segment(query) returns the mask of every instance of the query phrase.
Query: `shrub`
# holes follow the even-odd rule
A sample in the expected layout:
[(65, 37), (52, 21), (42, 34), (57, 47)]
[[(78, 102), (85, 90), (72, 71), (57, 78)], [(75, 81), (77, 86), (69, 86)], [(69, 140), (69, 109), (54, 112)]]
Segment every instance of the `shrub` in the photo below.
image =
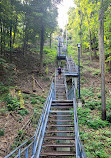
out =
[(107, 112), (106, 115), (106, 120), (111, 123), (111, 112)]
[(7, 113), (7, 109), (0, 109), (0, 113), (3, 114)]
[(13, 110), (11, 111), (16, 110), (20, 108), (20, 103), (17, 98), (12, 98), (9, 94), (8, 96), (5, 100), (7, 101), (7, 107), (9, 111)]
[(85, 102), (85, 107), (90, 108), (88, 109), (94, 110), (96, 105), (95, 102), (87, 102), (86, 104)]
[(92, 110), (94, 110), (97, 106), (101, 105), (101, 101), (99, 100), (91, 99), (87, 101), (86, 100), (85, 107), (86, 107)]
[(109, 158), (109, 156), (105, 151), (101, 149), (100, 151), (95, 151), (94, 156), (100, 158)]
[(6, 99), (7, 103), (7, 107), (9, 111), (13, 110), (11, 111), (16, 110), (20, 108), (20, 103), (16, 97), (14, 98), (12, 98), (9, 94), (8, 97)]
[(101, 128), (108, 126), (109, 126), (109, 125), (108, 121), (104, 121), (100, 119), (94, 119), (93, 121), (91, 114), (90, 116), (90, 112), (91, 110), (87, 108), (86, 109), (80, 108), (79, 107), (77, 112), (78, 114), (78, 120), (79, 124), (84, 125), (86, 125), (90, 128), (96, 129)]
[(82, 88), (81, 91), (81, 96), (88, 97), (94, 97), (93, 88), (91, 87), (87, 88)]
[(20, 114), (22, 116), (29, 114), (29, 111), (26, 109), (20, 109), (22, 110), (18, 110), (18, 114)]
[(106, 121), (104, 121), (99, 119), (95, 119), (93, 120), (89, 120), (87, 121), (87, 125), (91, 128), (96, 129), (105, 127), (109, 125), (110, 124)]
[(0, 127), (0, 136), (4, 136), (4, 129), (1, 129)]

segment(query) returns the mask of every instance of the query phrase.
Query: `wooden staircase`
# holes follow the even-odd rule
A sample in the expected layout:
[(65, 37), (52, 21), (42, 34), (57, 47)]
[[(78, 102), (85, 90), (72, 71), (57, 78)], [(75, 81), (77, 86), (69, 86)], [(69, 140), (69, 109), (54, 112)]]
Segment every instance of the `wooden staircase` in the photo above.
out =
[(76, 157), (75, 141), (74, 128), (74, 122), (73, 105), (73, 101), (70, 101), (66, 100), (65, 86), (64, 83), (64, 76), (62, 75), (61, 79), (58, 79), (58, 77), (56, 77), (56, 84), (55, 82), (56, 88), (56, 100), (52, 102), (50, 112), (46, 129), (44, 138), (41, 152), (40, 157), (48, 158), (49, 157), (53, 158), (54, 157), (60, 157), (60, 158), (64, 157), (68, 157), (70, 156), (74, 158), (75, 157)]

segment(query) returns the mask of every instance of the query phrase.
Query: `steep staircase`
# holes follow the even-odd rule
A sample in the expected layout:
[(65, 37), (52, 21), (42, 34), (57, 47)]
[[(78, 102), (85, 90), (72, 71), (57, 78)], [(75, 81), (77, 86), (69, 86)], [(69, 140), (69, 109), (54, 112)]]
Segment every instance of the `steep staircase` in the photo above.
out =
[(75, 139), (74, 132), (74, 120), (72, 119), (73, 117), (73, 112), (71, 109), (73, 106), (73, 102), (71, 101), (66, 101), (56, 100), (54, 101), (53, 101), (51, 106), (50, 113), (46, 129), (44, 140), (42, 148), (42, 151), (40, 155), (41, 157), (58, 156), (75, 156), (75, 144), (74, 137)]
[[(77, 86), (78, 68), (71, 57), (67, 57), (66, 53), (67, 49), (67, 44), (65, 52), (61, 52), (61, 42), (62, 44), (61, 37), (59, 38), (58, 39), (58, 46), (57, 57), (58, 61), (62, 60), (66, 60), (66, 67), (64, 67), (64, 69), (60, 79), (58, 78), (57, 71), (57, 69), (55, 73), (55, 83), (53, 79), (52, 80), (52, 81), (48, 95), (46, 100), (44, 104), (43, 110), (40, 117), (34, 136), (27, 140), (14, 150), (12, 152), (5, 156), (5, 158), (18, 158), (22, 157), (29, 158), (53, 158), (57, 157), (64, 158), (64, 157), (69, 158), (87, 158), (84, 149), (80, 140), (79, 133), (78, 121), (77, 112), (76, 91)], [(69, 81), (70, 78), (70, 83)]]
[(56, 100), (53, 100), (51, 105), (50, 112), (46, 129), (44, 138), (41, 152), (40, 157), (64, 157), (73, 156), (73, 158), (76, 157), (75, 141), (74, 126), (73, 106), (73, 101), (70, 101), (66, 100), (65, 86), (64, 81), (64, 76), (62, 75), (60, 80), (57, 75), (56, 77), (55, 84), (56, 96)]

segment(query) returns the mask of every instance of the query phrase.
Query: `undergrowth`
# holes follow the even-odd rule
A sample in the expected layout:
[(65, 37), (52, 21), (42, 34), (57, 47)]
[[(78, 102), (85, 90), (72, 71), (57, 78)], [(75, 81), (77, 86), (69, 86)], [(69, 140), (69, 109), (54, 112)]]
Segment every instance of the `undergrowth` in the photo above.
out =
[[(111, 150), (111, 105), (111, 99), (107, 92), (107, 88), (106, 91), (106, 119), (104, 122), (101, 118), (102, 105), (101, 104), (101, 89), (100, 87), (96, 87), (95, 88), (95, 84), (93, 84), (94, 86), (86, 86), (86, 84), (91, 85), (90, 82), (91, 82), (91, 78), (95, 78), (95, 82), (96, 82), (96, 79), (99, 79), (100, 75), (100, 73), (99, 69), (93, 68), (88, 60), (85, 60), (82, 64), (81, 83), (82, 87), (81, 88), (81, 95), (82, 107), (79, 107), (77, 111), (78, 113), (78, 121), (80, 129), (80, 136), (81, 140), (84, 145), (84, 147), (86, 154), (88, 158), (110, 158), (111, 156), (110, 152)], [(88, 79), (88, 75), (83, 75), (88, 73), (86, 72), (89, 72), (89, 76), (90, 76)], [(78, 96), (78, 91), (77, 93), (77, 98)]]

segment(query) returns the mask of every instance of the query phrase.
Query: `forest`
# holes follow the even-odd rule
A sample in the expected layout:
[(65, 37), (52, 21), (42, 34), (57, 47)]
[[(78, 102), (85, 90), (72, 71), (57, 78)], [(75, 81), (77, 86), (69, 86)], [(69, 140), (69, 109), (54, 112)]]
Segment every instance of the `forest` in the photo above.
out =
[[(49, 90), (51, 82), (55, 75), (55, 67), (59, 66), (57, 63), (57, 48), (58, 44), (57, 39), (58, 36), (63, 36), (67, 44), (67, 57), (71, 56), (76, 64), (78, 65), (78, 49), (77, 44), (80, 43), (80, 52), (81, 100), (82, 106), (77, 109), (79, 129), (80, 138), (84, 148), (87, 158), (111, 158), (111, 0), (73, 0), (74, 6), (76, 7), (70, 7), (68, 13), (68, 21), (64, 29), (59, 28), (57, 20), (58, 14), (58, 5), (60, 5), (63, 0), (1, 0), (0, 3), (0, 158), (4, 157), (24, 142), (29, 140), (34, 134), (42, 112)], [(65, 64), (63, 60), (61, 64), (62, 69)], [(79, 95), (78, 89), (76, 93), (78, 99)]]

